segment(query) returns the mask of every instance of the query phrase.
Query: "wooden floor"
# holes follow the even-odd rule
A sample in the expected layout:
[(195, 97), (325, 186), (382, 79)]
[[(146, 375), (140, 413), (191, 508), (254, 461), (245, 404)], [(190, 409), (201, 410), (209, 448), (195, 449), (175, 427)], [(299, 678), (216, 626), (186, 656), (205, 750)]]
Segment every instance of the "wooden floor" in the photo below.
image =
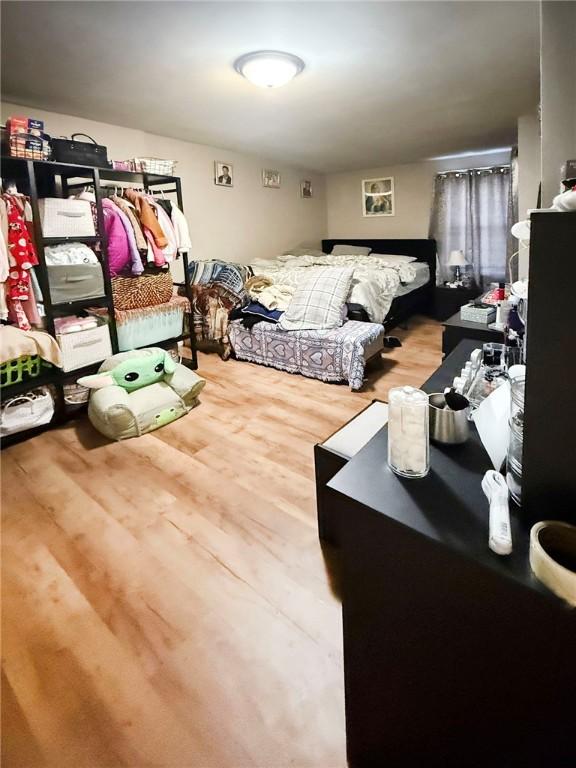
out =
[(57, 768), (159, 768), (285, 768), (337, 768), (345, 765), (340, 603), (333, 592), (316, 529), (312, 447), (376, 396), (385, 399), (390, 386), (422, 383), (440, 363), (440, 326), (432, 320), (414, 320), (408, 332), (399, 332), (405, 346), (384, 354), (361, 393), (243, 362), (223, 362), (215, 355), (200, 354), (200, 372), (208, 381), (199, 407), (188, 416), (152, 434), (120, 443), (110, 443), (95, 433), (85, 418), (5, 450), (2, 455), (3, 477), (3, 768), (50, 766)]

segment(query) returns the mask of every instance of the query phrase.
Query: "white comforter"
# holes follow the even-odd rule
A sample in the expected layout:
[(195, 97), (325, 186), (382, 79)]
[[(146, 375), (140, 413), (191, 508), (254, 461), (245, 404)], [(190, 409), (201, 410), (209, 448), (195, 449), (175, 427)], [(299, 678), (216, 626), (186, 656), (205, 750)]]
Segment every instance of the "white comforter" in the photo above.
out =
[(382, 257), (366, 256), (321, 254), (323, 255), (282, 256), (269, 260), (257, 260), (251, 265), (255, 275), (262, 275), (270, 278), (276, 283), (296, 287), (304, 280), (313, 275), (315, 271), (328, 266), (352, 267), (354, 271), (350, 293), (346, 302), (359, 304), (363, 306), (372, 322), (382, 323), (389, 310), (393, 299), (400, 284), (408, 284), (414, 281), (417, 273), (411, 263), (392, 264)]

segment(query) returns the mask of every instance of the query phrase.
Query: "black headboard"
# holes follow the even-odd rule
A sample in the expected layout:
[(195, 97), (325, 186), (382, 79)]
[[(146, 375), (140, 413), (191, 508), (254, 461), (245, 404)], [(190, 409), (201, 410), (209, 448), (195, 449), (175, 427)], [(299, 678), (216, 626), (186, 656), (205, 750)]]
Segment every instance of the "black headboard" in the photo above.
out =
[(434, 286), (436, 275), (436, 241), (432, 239), (347, 239), (322, 240), (322, 251), (330, 254), (334, 245), (351, 245), (369, 247), (372, 252), (382, 254), (393, 254), (411, 256), (415, 257), (417, 261), (429, 264), (431, 278), (430, 283)]

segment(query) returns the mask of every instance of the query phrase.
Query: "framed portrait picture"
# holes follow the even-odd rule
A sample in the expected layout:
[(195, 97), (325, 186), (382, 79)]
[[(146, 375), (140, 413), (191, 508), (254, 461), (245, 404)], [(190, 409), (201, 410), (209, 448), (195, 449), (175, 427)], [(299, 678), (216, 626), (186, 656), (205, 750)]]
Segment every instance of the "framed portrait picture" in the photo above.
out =
[(263, 169), (262, 174), (262, 182), (264, 187), (275, 188), (279, 188), (281, 185), (281, 176), (279, 171), (270, 169)]
[(394, 189), (394, 177), (383, 177), (378, 178), (362, 180), (362, 209), (364, 217), (381, 216), (391, 216), (395, 215)]
[(233, 167), (230, 162), (214, 161), (214, 183), (219, 186), (232, 187), (233, 185)]
[(302, 180), (300, 183), (300, 196), (303, 198), (312, 198), (313, 196), (312, 182), (309, 180)]

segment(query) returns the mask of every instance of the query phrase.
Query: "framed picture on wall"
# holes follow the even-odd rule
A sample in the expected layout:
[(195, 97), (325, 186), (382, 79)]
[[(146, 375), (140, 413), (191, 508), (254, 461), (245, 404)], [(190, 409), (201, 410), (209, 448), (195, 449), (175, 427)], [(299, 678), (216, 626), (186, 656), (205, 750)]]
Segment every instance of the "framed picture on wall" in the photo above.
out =
[(300, 197), (308, 199), (313, 197), (312, 181), (308, 180), (302, 180), (300, 183)]
[(362, 209), (364, 217), (381, 216), (395, 216), (394, 186), (394, 177), (382, 177), (378, 178), (362, 180)]
[(214, 161), (214, 183), (217, 185), (231, 187), (233, 186), (233, 167), (231, 163), (219, 161)]
[(281, 185), (281, 176), (279, 171), (270, 169), (263, 169), (262, 174), (262, 182), (264, 187), (275, 188), (279, 188)]

